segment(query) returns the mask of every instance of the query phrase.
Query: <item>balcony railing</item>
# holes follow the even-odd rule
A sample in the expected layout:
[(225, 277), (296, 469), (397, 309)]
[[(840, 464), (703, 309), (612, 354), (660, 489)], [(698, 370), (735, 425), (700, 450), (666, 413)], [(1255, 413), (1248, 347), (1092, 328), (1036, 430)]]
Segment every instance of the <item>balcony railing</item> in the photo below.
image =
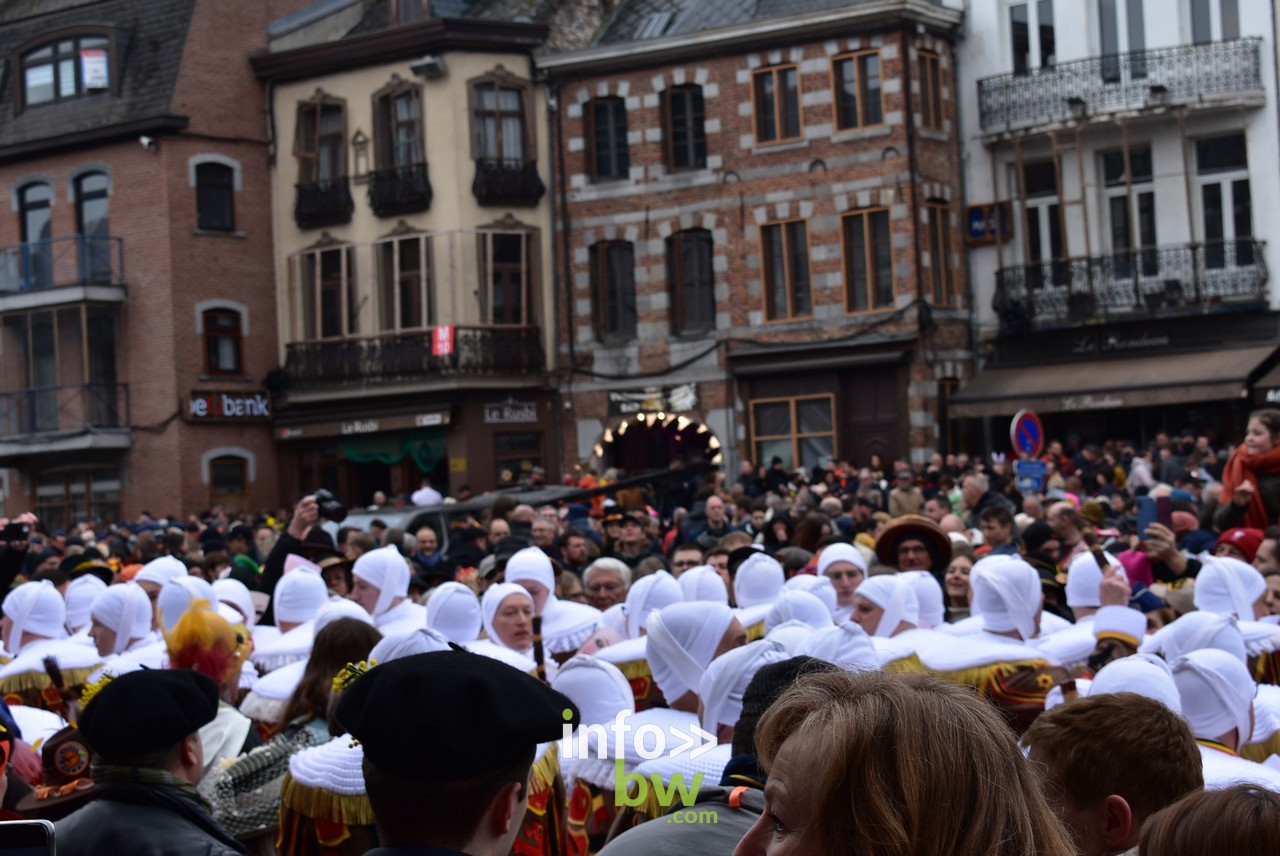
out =
[(117, 237), (101, 237), (85, 235), (75, 235), (11, 245), (0, 249), (0, 292), (15, 292), (62, 286), (91, 284), (120, 285), (124, 284), (122, 239)]
[(476, 159), (476, 174), (473, 184), (473, 194), (481, 205), (535, 206), (545, 193), (545, 187), (538, 174), (536, 161), (494, 159)]
[(1190, 103), (1237, 93), (1261, 92), (1260, 39), (1253, 38), (1146, 50), (1068, 62), (1022, 74), (1003, 74), (978, 81), (980, 122), (984, 131), (1021, 128), (1067, 120), (1077, 120), (1096, 114)]
[(126, 428), (129, 424), (128, 386), (124, 384), (87, 384), (41, 387), (0, 392), (0, 438), (26, 435), (80, 432), (95, 428)]
[(287, 347), (285, 378), (289, 389), (308, 389), (382, 383), (409, 382), (458, 377), (502, 377), (545, 373), (545, 357), (539, 328), (531, 326), (493, 326), (489, 327), (455, 327), (452, 353), (437, 356), (433, 344), (433, 330), (360, 339), (290, 343)]
[(1190, 245), (1142, 249), (1098, 257), (1060, 260), (998, 270), (993, 306), (1004, 334), (1012, 334), (1035, 329), (1105, 321), (1192, 314), (1267, 303), (1267, 274), (1260, 241), (1241, 239)]
[(375, 171), (369, 174), (368, 199), (371, 208), (378, 217), (391, 217), (428, 210), (433, 196), (426, 163)]
[(350, 221), (354, 207), (347, 178), (344, 177), (310, 184), (298, 185), (294, 213), (295, 221), (300, 228), (307, 229), (344, 224)]

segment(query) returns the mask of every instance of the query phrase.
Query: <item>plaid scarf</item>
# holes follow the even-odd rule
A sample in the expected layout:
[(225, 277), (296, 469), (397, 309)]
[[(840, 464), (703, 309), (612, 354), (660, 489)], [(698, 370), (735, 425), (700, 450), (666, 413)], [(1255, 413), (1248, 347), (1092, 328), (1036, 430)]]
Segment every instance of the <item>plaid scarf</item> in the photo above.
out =
[(206, 811), (210, 811), (210, 806), (189, 781), (177, 777), (167, 771), (157, 768), (110, 765), (101, 764), (91, 766), (91, 776), (95, 783), (120, 782), (161, 786), (176, 789), (198, 804)]

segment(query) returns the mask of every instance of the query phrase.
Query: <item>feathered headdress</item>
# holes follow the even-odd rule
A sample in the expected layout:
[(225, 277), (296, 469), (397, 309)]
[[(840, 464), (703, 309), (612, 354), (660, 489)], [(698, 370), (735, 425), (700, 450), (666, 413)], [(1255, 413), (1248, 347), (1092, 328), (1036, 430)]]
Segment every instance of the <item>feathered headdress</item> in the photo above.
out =
[(174, 625), (164, 636), (169, 654), (170, 668), (188, 668), (210, 677), (221, 686), (245, 661), (253, 649), (251, 638), (239, 632), (224, 618), (215, 612), (207, 600), (195, 600)]

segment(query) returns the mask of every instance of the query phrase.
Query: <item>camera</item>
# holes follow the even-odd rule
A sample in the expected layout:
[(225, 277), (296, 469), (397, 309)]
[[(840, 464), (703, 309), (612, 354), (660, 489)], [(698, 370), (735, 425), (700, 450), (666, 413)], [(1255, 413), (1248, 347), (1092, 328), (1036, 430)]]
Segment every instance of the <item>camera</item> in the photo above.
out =
[(318, 505), (321, 517), (338, 524), (348, 516), (348, 508), (341, 502), (327, 489), (322, 488), (314, 492), (314, 498)]

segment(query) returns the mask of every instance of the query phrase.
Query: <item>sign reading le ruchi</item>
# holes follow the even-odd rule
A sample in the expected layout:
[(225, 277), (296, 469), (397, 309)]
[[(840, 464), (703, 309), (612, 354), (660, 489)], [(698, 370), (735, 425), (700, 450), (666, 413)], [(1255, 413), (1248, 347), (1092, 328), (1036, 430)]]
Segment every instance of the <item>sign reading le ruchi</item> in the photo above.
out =
[(530, 423), (538, 422), (538, 408), (536, 402), (508, 401), (507, 402), (484, 404), (484, 423), (489, 424)]
[(264, 420), (271, 418), (270, 399), (265, 393), (214, 391), (192, 391), (188, 397), (185, 413), (188, 420), (197, 421), (230, 420)]
[(393, 431), (446, 426), (450, 424), (450, 412), (446, 410), (421, 413), (356, 417), (346, 420), (275, 427), (276, 438), (283, 440), (296, 440), (323, 437), (371, 434)]

